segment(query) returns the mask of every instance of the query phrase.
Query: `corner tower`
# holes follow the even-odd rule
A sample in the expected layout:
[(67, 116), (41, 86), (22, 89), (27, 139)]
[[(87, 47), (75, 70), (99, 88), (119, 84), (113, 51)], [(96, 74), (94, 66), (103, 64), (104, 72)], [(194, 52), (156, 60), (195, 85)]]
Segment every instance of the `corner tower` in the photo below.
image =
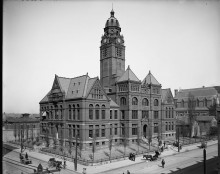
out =
[(107, 93), (115, 93), (116, 89), (116, 83), (118, 79), (122, 76), (125, 71), (125, 51), (124, 40), (123, 35), (120, 34), (121, 30), (118, 20), (114, 17), (114, 12), (113, 9), (110, 13), (110, 17), (106, 22), (104, 30), (104, 36), (103, 34), (101, 38), (100, 55), (100, 80), (102, 85), (106, 92)]

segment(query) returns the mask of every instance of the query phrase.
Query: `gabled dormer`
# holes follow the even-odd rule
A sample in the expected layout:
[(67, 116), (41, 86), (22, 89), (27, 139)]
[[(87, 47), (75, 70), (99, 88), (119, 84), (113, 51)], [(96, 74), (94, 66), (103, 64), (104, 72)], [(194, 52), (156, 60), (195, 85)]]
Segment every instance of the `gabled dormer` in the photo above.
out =
[(109, 100), (109, 99), (102, 86), (101, 85), (100, 80), (98, 78), (97, 76), (97, 78), (93, 78), (89, 79), (88, 83), (87, 96), (85, 98), (89, 99), (102, 100)]

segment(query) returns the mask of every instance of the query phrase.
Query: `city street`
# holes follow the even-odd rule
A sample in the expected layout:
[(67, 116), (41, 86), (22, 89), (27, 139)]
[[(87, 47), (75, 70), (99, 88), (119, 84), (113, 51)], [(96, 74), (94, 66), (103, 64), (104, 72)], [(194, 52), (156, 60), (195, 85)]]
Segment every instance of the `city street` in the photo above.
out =
[[(203, 149), (194, 149), (196, 150), (186, 152), (175, 155), (164, 157), (166, 164), (165, 163), (165, 168), (162, 168), (161, 163), (161, 158), (158, 160), (154, 162), (148, 162), (145, 160), (142, 162), (138, 164), (128, 166), (115, 169), (103, 172), (101, 173), (109, 174), (113, 173), (118, 174), (126, 173), (128, 169), (131, 173), (137, 174), (148, 173), (152, 174), (155, 173), (155, 174), (162, 173), (170, 173), (184, 168), (195, 164), (202, 161), (203, 159)], [(207, 159), (213, 158), (213, 157), (217, 155), (217, 144), (210, 146), (206, 149), (207, 155)]]
[[(74, 164), (70, 162), (67, 163), (67, 169), (64, 169), (59, 172), (53, 172), (63, 174), (75, 173), (82, 173), (82, 168), (85, 167), (87, 168), (87, 173), (105, 173), (109, 174), (113, 173), (118, 174), (126, 173), (128, 169), (132, 174), (151, 173), (172, 173), (176, 171), (180, 171), (178, 173), (186, 170), (191, 172), (202, 171), (201, 163), (203, 160), (203, 149), (199, 149), (196, 144), (195, 145), (187, 146), (183, 147), (182, 152), (178, 153), (176, 147), (172, 150), (166, 151), (162, 153), (158, 160), (153, 162), (147, 161), (140, 156), (134, 161), (127, 160), (128, 159), (103, 165), (93, 166), (83, 166), (78, 164), (78, 171), (76, 172), (74, 170)], [(33, 173), (33, 169), (36, 169), (40, 162), (45, 170), (48, 167), (46, 157), (42, 158), (38, 157), (38, 153), (36, 157), (30, 157), (31, 151), (29, 156), (32, 161), (32, 164), (26, 165), (21, 164), (19, 157), (19, 151), (15, 150), (17, 151), (12, 151), (5, 153), (3, 159), (3, 163), (4, 173), (17, 174), (21, 174), (21, 172), (26, 173)], [(207, 160), (212, 158), (217, 155), (217, 143), (211, 145), (206, 149), (207, 155)], [(165, 163), (165, 168), (161, 168), (161, 158), (165, 159), (166, 165)], [(212, 168), (215, 167), (214, 160), (213, 163), (207, 162), (207, 165), (211, 166)], [(39, 154), (39, 155), (43, 156), (43, 154)], [(199, 166), (194, 164), (198, 164), (199, 162)], [(50, 170), (53, 168), (49, 168)], [(193, 166), (190, 168), (188, 167)]]

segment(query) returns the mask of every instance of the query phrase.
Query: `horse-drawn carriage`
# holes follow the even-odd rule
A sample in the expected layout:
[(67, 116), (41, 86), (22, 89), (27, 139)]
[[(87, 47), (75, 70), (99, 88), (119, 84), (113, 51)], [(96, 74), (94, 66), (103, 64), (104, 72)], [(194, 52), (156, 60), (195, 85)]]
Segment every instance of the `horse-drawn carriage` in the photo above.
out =
[(61, 170), (62, 166), (62, 161), (56, 161), (55, 158), (50, 158), (48, 162), (48, 166), (51, 167), (56, 167), (56, 169)]
[(31, 164), (32, 162), (27, 156), (26, 158), (24, 154), (20, 154), (20, 162), (23, 164)]
[(153, 161), (157, 160), (157, 159), (160, 154), (158, 151), (155, 151), (155, 155), (147, 154), (143, 155), (143, 158), (147, 159), (145, 160)]

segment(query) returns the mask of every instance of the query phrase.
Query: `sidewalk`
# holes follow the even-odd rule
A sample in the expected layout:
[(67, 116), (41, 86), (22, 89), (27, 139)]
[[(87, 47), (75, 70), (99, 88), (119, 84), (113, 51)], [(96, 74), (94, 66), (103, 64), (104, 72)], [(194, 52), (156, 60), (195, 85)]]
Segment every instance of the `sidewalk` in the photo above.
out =
[[(107, 164), (97, 164), (94, 166), (86, 166), (79, 164), (77, 164), (77, 172), (75, 172), (74, 168), (74, 163), (69, 161), (66, 161), (67, 166), (66, 168), (73, 171), (76, 173), (80, 173), (82, 174), (83, 170), (83, 168), (86, 168), (86, 173), (88, 174), (92, 174), (99, 173), (127, 166), (129, 166), (143, 162), (144, 160), (142, 155), (136, 157), (135, 161), (132, 161), (127, 158), (124, 160), (114, 162), (110, 163), (109, 160)], [(178, 149), (170, 146), (163, 152), (162, 153), (160, 157), (164, 157), (176, 154), (181, 153), (195, 149), (197, 149), (201, 144), (202, 143), (197, 143), (195, 144), (187, 145), (182, 147), (182, 149), (178, 153)], [(27, 154), (31, 157), (47, 162), (51, 156), (47, 155), (32, 151), (26, 150), (24, 151), (29, 153)], [(207, 144), (209, 146), (215, 144), (219, 143), (218, 142), (217, 140), (210, 140), (212, 141), (208, 141)], [(16, 149), (13, 151), (16, 151), (20, 153), (20, 149)], [(56, 159), (59, 160), (61, 159)]]

